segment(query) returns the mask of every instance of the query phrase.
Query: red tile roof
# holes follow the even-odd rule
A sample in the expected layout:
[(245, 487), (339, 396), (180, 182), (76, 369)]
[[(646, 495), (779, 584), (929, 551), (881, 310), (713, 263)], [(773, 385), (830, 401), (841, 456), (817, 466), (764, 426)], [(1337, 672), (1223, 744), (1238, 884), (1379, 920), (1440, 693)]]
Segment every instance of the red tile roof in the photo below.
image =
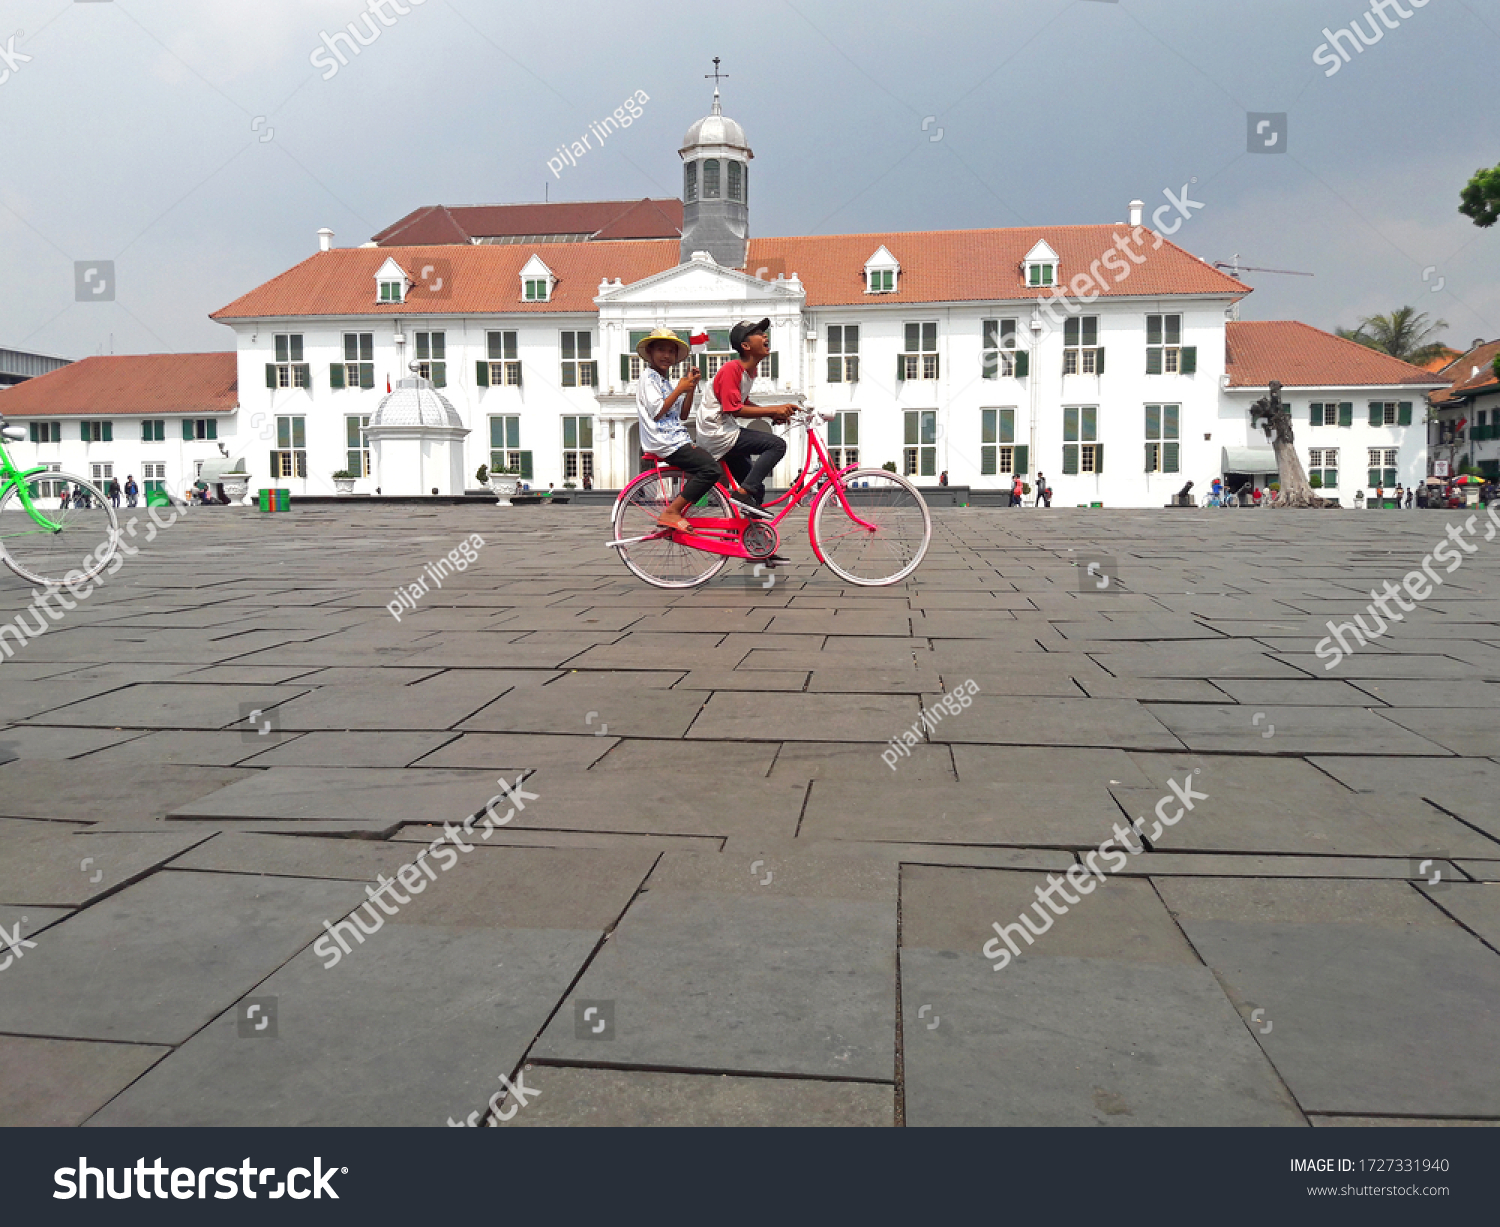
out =
[(480, 239), (512, 236), (586, 234), (596, 239), (680, 238), (684, 207), (680, 200), (643, 198), (639, 201), (604, 201), (472, 206), (424, 206), (375, 235), (372, 241), (383, 246), (465, 244)]
[[(1051, 291), (1026, 286), (1023, 260), (1039, 241), (1046, 241), (1060, 258), (1059, 274), (1064, 284), (1085, 273), (1131, 231), (1127, 226), (1093, 225), (751, 239), (747, 272), (763, 267), (801, 277), (809, 306), (881, 302), (942, 302), (1040, 299)], [(1101, 297), (1204, 294), (1243, 296), (1251, 289), (1166, 240), (1155, 250), (1148, 231), (1146, 239), (1132, 249), (1145, 260), (1138, 266), (1120, 254), (1114, 258), (1130, 268), (1129, 276), (1117, 283), (1120, 271), (1102, 267)], [(895, 293), (873, 295), (865, 293), (864, 263), (883, 244), (901, 265)]]
[[(619, 277), (629, 283), (677, 266), (680, 243), (675, 239), (585, 243), (346, 248), (317, 253), (211, 315), (216, 320), (389, 314), (395, 316), (518, 312), (522, 313), (597, 312), (594, 301), (602, 279)], [(387, 259), (394, 259), (413, 280), (429, 263), (442, 272), (444, 288), (440, 297), (428, 292), (420, 281), (409, 290), (405, 303), (378, 303), (375, 274)], [(535, 253), (558, 279), (549, 302), (522, 302), (521, 269)]]
[(0, 394), (0, 412), (11, 418), (140, 414), (226, 414), (238, 408), (236, 353), (122, 355), (89, 357), (27, 381)]
[[(626, 285), (676, 266), (680, 257), (677, 239), (577, 243), (351, 248), (320, 252), (214, 313), (212, 319), (361, 315), (594, 312), (600, 280), (620, 278)], [(778, 272), (801, 277), (809, 306), (890, 302), (1030, 301), (1050, 292), (1025, 285), (1022, 259), (1043, 238), (1060, 254), (1062, 277), (1068, 282), (1101, 259), (1125, 226), (1065, 227), (752, 239), (746, 269), (772, 280)], [(1245, 295), (1249, 288), (1167, 241), (1154, 251), (1148, 238), (1134, 250), (1145, 259), (1139, 266), (1116, 257), (1131, 273), (1116, 285), (1117, 272), (1102, 267), (1102, 296)], [(377, 304), (374, 274), (387, 258), (393, 258), (413, 277), (426, 263), (447, 262), (446, 292), (440, 299), (415, 286), (403, 304)], [(883, 244), (902, 265), (896, 293), (872, 295), (864, 293), (863, 264)], [(558, 278), (550, 303), (523, 303), (520, 270), (534, 252)]]
[(1476, 394), (1492, 393), (1500, 389), (1500, 379), (1496, 375), (1493, 364), (1500, 353), (1500, 341), (1493, 341), (1479, 346), (1451, 362), (1442, 372), (1444, 382), (1452, 381), (1451, 386), (1430, 395), (1430, 401), (1435, 405), (1458, 402)]
[(1230, 322), (1226, 325), (1226, 364), (1230, 387), (1263, 388), (1273, 379), (1288, 387), (1346, 387), (1412, 385), (1439, 386), (1446, 380), (1411, 364), (1296, 321)]

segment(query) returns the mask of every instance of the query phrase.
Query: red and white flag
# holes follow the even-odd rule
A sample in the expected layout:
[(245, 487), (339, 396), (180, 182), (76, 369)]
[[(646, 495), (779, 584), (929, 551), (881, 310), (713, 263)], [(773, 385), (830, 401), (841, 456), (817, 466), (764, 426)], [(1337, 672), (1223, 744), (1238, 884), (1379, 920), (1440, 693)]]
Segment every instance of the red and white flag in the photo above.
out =
[(707, 331), (701, 328), (690, 329), (690, 348), (693, 353), (702, 353), (706, 351), (709, 339)]
[(393, 389), (392, 388), (390, 378), (388, 374), (387, 381), (387, 394), (391, 393)]

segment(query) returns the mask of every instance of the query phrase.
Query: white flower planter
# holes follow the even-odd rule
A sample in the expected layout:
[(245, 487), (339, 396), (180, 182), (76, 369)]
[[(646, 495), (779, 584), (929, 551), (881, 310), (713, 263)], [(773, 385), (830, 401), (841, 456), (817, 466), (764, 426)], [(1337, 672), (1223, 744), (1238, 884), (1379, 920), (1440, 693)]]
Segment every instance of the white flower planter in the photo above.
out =
[(352, 495), (356, 480), (355, 478), (333, 478), (333, 480), (337, 495)]
[(220, 482), (231, 505), (240, 505), (249, 494), (249, 474), (237, 476), (223, 475)]
[(489, 485), (491, 492), (497, 496), (497, 505), (504, 506), (511, 506), (511, 498), (518, 492), (520, 481), (519, 477), (514, 475), (492, 475), (489, 479)]

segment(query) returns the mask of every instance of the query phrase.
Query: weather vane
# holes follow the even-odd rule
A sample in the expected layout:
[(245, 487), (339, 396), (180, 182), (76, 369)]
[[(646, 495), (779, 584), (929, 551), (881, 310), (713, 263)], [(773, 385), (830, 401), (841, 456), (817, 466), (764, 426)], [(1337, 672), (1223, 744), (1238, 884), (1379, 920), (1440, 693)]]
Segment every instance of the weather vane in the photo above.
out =
[(712, 61), (715, 67), (714, 74), (705, 74), (705, 79), (712, 77), (716, 83), (716, 91), (720, 79), (728, 79), (729, 74), (723, 74), (719, 73), (720, 57), (715, 56)]

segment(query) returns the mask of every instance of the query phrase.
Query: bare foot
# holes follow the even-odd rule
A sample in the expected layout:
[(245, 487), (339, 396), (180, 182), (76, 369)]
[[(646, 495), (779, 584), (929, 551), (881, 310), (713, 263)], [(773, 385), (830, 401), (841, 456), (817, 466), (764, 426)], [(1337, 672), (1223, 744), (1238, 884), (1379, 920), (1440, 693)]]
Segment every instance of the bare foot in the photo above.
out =
[(690, 522), (681, 516), (670, 513), (663, 513), (655, 522), (661, 527), (683, 532), (692, 532), (692, 526)]

